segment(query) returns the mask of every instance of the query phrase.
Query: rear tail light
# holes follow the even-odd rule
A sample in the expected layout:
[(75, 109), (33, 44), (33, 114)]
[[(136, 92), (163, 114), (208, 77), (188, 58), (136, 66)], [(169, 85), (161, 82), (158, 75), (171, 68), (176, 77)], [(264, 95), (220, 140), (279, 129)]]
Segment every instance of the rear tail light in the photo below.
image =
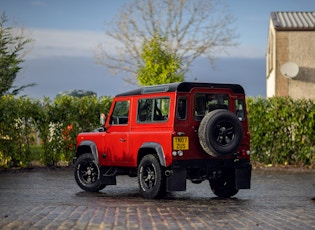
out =
[(241, 155), (244, 156), (249, 156), (250, 154), (250, 150), (244, 150), (244, 148), (241, 152)]

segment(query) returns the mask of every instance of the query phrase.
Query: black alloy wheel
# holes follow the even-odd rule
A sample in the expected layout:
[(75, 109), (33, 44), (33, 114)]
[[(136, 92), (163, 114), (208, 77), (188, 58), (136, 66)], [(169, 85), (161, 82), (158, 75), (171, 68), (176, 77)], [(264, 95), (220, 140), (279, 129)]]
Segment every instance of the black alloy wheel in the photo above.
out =
[(83, 190), (91, 192), (95, 192), (105, 188), (106, 185), (101, 184), (100, 179), (100, 170), (91, 153), (85, 153), (78, 158), (75, 164), (74, 176), (77, 183)]
[(144, 156), (140, 162), (138, 169), (138, 180), (140, 191), (140, 193), (143, 197), (151, 199), (158, 198), (162, 197), (166, 192), (166, 187), (164, 171), (158, 160), (156, 156), (154, 155), (149, 154), (149, 155)]

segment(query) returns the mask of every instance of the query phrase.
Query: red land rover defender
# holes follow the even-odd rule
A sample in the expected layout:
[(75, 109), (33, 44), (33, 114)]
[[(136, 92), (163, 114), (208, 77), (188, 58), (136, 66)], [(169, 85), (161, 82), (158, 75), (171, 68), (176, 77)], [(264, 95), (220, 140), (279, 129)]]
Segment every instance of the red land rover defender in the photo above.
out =
[(80, 133), (77, 138), (76, 152), (74, 159), (75, 165), (74, 174), (76, 182), (84, 191), (99, 191), (109, 185), (116, 185), (116, 175), (137, 176), (141, 195), (146, 198), (158, 198), (172, 191), (185, 191), (187, 178), (193, 183), (198, 184), (205, 180), (209, 181), (210, 187), (214, 194), (220, 197), (232, 197), (241, 189), (249, 189), (251, 176), (250, 151), (250, 136), (248, 130), (248, 120), (246, 115), (245, 96), (244, 90), (240, 85), (232, 84), (222, 84), (183, 82), (141, 88), (117, 95), (113, 100), (107, 119), (101, 118), (102, 127), (96, 131), (85, 133)]

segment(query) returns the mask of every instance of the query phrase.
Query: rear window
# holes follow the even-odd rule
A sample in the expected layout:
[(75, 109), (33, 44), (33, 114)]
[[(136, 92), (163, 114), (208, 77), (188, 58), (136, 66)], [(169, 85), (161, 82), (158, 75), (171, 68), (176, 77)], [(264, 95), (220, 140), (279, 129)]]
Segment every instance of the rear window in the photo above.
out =
[(195, 119), (200, 121), (207, 113), (212, 111), (216, 109), (228, 109), (230, 104), (229, 100), (230, 100), (228, 95), (224, 94), (218, 94), (200, 93), (196, 93), (194, 99), (194, 115)]

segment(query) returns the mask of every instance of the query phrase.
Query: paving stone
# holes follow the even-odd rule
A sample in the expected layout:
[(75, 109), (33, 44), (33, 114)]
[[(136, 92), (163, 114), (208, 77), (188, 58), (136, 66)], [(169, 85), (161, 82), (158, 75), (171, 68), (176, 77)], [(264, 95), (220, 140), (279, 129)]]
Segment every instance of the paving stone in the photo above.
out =
[(146, 200), (139, 196), (136, 178), (130, 178), (126, 176), (122, 176), (117, 186), (109, 186), (99, 193), (88, 193), (80, 190), (75, 183), (71, 171), (56, 170), (25, 173), (0, 173), (0, 229), (45, 229), (49, 230), (88, 229), (96, 230), (100, 229), (127, 230), (138, 229), (142, 230), (153, 229), (161, 230), (174, 229), (288, 229), (296, 230), (303, 229), (314, 229), (315, 223), (315, 203), (312, 199), (315, 195), (315, 187), (313, 187), (315, 176), (313, 172), (309, 173), (253, 171), (252, 189), (240, 191), (235, 198), (227, 199), (219, 199), (212, 194), (207, 183), (195, 185), (188, 182), (186, 192), (169, 194), (165, 199), (157, 200)]

